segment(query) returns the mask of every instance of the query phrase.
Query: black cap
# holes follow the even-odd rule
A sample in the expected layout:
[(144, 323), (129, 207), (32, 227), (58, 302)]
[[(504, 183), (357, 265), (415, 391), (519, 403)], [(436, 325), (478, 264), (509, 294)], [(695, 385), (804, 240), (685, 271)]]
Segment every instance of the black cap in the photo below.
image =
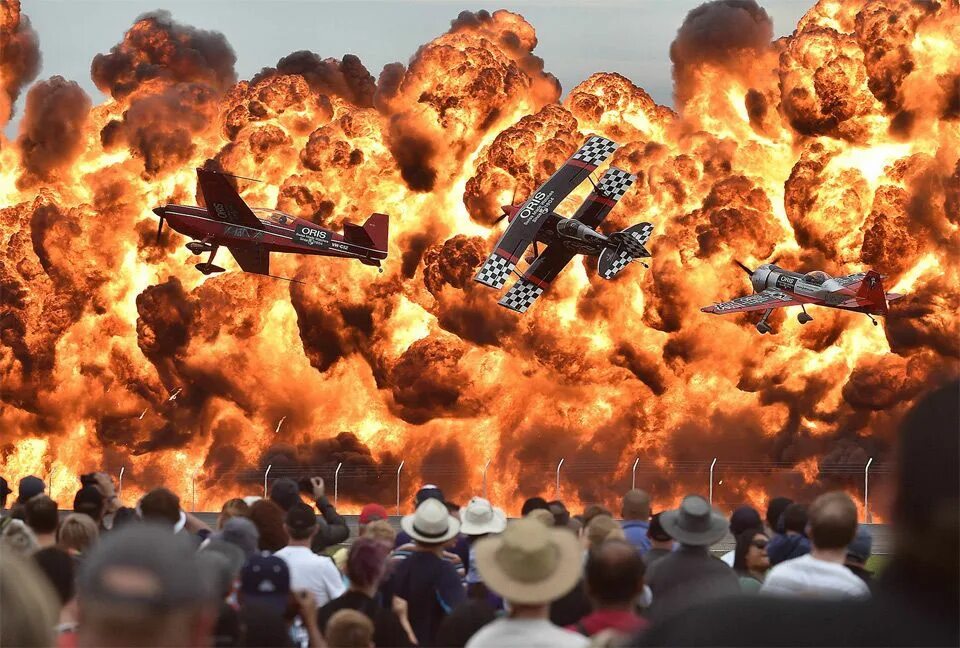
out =
[(44, 482), (38, 477), (31, 475), (21, 479), (19, 483), (19, 494), (17, 500), (19, 502), (25, 502), (34, 496), (43, 493), (45, 486)]
[(302, 501), (299, 494), (299, 485), (291, 478), (284, 477), (275, 481), (270, 490), (270, 499), (285, 510), (289, 510), (295, 504)]
[(436, 499), (444, 502), (445, 500), (441, 489), (433, 484), (427, 484), (420, 488), (415, 495), (415, 502), (418, 507), (423, 501), (429, 499)]
[(13, 492), (9, 487), (8, 483), (4, 477), (0, 477), (0, 498), (5, 497)]
[(149, 523), (127, 524), (104, 536), (83, 560), (78, 580), (79, 601), (95, 601), (160, 609), (178, 609), (194, 605), (209, 597), (205, 586), (192, 543), (184, 536), (171, 534), (168, 527)]
[(315, 514), (311, 507), (303, 503), (295, 503), (287, 512), (285, 518), (285, 523), (291, 530), (300, 531), (307, 531), (316, 526), (317, 522)]
[(648, 537), (655, 541), (662, 542), (671, 541), (672, 537), (664, 530), (660, 519), (661, 513), (657, 513), (650, 518), (649, 526), (647, 533)]

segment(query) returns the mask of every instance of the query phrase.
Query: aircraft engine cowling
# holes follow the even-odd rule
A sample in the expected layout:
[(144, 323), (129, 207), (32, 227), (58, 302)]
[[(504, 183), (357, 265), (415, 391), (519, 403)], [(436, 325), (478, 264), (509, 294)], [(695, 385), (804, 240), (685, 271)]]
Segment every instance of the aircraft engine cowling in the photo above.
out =
[(754, 290), (757, 294), (768, 287), (775, 287), (778, 273), (774, 271), (774, 266), (769, 264), (765, 264), (758, 267), (751, 276), (751, 282)]

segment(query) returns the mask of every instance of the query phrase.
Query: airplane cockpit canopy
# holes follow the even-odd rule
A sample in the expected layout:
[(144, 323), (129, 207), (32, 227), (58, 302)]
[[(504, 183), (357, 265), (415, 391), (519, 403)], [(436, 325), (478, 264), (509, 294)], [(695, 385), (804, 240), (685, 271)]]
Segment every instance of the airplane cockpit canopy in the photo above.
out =
[(267, 208), (251, 208), (251, 211), (259, 218), (264, 219), (268, 219), (272, 222), (279, 225), (288, 226), (292, 225), (295, 221), (295, 217), (273, 209)]
[(804, 281), (807, 283), (819, 286), (832, 277), (824, 271), (813, 271), (804, 275)]

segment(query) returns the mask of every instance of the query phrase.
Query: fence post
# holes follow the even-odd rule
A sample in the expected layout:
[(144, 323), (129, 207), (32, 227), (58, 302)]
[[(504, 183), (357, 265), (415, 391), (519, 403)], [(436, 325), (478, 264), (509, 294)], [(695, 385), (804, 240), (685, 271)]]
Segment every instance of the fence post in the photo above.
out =
[(120, 472), (119, 472), (117, 497), (122, 503), (122, 491), (123, 477), (125, 466), (121, 466)]
[(556, 471), (556, 480), (555, 495), (555, 499), (560, 500), (560, 471), (562, 466), (564, 462), (564, 458), (561, 458), (558, 464)]
[(195, 472), (192, 476), (192, 512), (196, 512), (196, 479), (197, 475)]
[(641, 458), (637, 457), (633, 465), (632, 469), (631, 490), (636, 488), (635, 482), (635, 478), (636, 472), (640, 459)]
[(713, 495), (713, 491), (714, 483), (713, 481), (714, 467), (717, 461), (717, 457), (714, 457), (710, 466), (709, 473), (709, 502), (712, 507)]
[(400, 516), (400, 480), (401, 472), (405, 462), (403, 459), (398, 467), (397, 476), (396, 501), (396, 515)]
[(872, 518), (869, 507), (869, 470), (873, 460), (871, 456), (865, 466), (864, 479), (864, 496), (865, 518), (866, 523), (872, 523)]
[(270, 471), (272, 467), (271, 463), (267, 468), (264, 475), (263, 498), (266, 499), (267, 497), (267, 486), (268, 476)]
[(335, 472), (334, 491), (334, 506), (336, 507), (338, 504), (338, 476), (343, 463), (339, 462)]
[(275, 430), (275, 435), (278, 434), (285, 420), (286, 416), (283, 416), (279, 421)]
[(487, 460), (483, 469), (483, 494), (484, 498), (489, 500), (488, 494), (487, 483), (487, 471), (490, 464), (492, 460)]

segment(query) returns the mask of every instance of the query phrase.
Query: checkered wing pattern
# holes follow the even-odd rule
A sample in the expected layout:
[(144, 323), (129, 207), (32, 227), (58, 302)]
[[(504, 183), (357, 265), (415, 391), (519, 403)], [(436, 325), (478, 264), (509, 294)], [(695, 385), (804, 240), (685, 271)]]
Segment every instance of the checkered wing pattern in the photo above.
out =
[(515, 263), (495, 253), (489, 256), (480, 269), (474, 278), (476, 281), (493, 288), (499, 289), (503, 287), (507, 279), (515, 267)]
[(524, 313), (544, 291), (541, 287), (521, 277), (499, 301), (498, 304), (516, 312)]
[(590, 137), (578, 151), (573, 155), (573, 159), (577, 160), (595, 167), (602, 163), (618, 148), (618, 144), (605, 138), (596, 135)]
[(604, 174), (597, 186), (598, 193), (607, 198), (614, 201), (619, 201), (630, 187), (636, 181), (637, 176), (620, 169), (611, 166)]
[(610, 240), (618, 243), (615, 249), (608, 248), (602, 252), (598, 261), (598, 272), (604, 279), (612, 279), (630, 263), (634, 260), (651, 256), (644, 244), (649, 240), (653, 230), (653, 224), (644, 222), (632, 226), (624, 230), (610, 235)]

